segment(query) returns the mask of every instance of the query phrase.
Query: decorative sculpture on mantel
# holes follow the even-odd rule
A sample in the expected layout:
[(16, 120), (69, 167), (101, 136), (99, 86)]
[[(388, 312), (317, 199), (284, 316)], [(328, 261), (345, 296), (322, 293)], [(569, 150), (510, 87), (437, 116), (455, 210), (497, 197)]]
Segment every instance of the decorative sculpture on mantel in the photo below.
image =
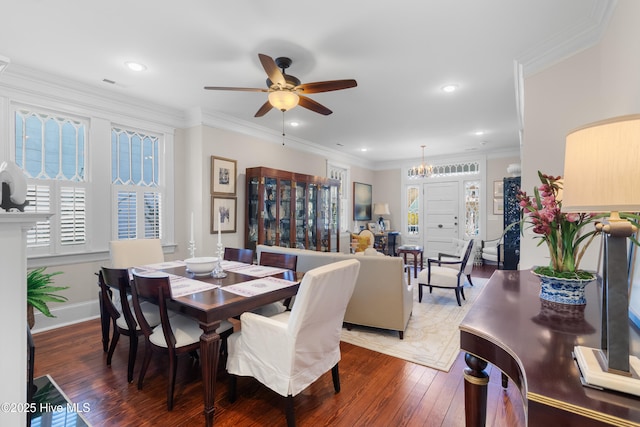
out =
[(27, 180), (22, 170), (13, 162), (5, 162), (0, 163), (1, 202), (0, 207), (8, 212), (13, 211), (17, 211), (24, 212), (24, 208), (30, 203), (26, 200), (27, 192)]

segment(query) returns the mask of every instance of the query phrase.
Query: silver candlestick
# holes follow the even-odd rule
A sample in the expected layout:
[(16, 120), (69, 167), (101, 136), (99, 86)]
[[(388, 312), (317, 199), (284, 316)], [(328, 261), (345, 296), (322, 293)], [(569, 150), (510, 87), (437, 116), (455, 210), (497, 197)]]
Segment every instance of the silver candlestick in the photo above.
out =
[(212, 273), (212, 277), (215, 278), (223, 278), (227, 276), (227, 275), (222, 268), (221, 263), (224, 253), (224, 249), (222, 243), (219, 242), (217, 245), (218, 251), (218, 257), (215, 268), (214, 269)]

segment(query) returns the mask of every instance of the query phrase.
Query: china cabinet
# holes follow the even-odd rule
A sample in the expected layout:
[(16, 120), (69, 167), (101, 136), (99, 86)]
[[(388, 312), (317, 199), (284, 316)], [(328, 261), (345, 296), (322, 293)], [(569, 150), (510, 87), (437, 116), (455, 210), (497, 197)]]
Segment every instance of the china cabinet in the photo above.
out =
[(247, 198), (245, 237), (245, 247), (255, 250), (258, 244), (333, 252), (339, 251), (339, 181), (327, 178), (307, 175), (263, 167), (246, 168)]

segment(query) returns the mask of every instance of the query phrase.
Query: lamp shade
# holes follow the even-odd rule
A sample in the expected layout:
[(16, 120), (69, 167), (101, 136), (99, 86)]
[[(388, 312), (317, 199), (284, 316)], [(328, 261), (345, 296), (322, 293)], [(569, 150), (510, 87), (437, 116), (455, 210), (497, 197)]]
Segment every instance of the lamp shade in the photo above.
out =
[(566, 140), (562, 210), (568, 212), (640, 212), (640, 115), (631, 115), (618, 117), (590, 124), (570, 132)]
[(284, 90), (276, 90), (278, 91), (273, 91), (268, 94), (268, 98), (269, 102), (273, 107), (278, 109), (282, 111), (286, 111), (298, 105), (299, 100), (299, 96), (295, 93), (290, 91)]
[(389, 207), (388, 203), (378, 203), (374, 204), (374, 215), (390, 215)]

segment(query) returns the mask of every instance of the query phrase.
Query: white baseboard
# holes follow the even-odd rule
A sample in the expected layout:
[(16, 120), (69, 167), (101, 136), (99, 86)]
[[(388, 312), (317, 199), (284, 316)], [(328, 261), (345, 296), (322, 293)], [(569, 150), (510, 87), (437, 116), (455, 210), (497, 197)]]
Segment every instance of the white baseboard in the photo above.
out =
[(32, 333), (36, 333), (45, 331), (97, 318), (100, 316), (99, 305), (97, 300), (73, 304), (65, 304), (64, 306), (57, 308), (51, 310), (52, 314), (57, 317), (51, 318), (47, 317), (36, 310), (35, 317), (35, 324)]

